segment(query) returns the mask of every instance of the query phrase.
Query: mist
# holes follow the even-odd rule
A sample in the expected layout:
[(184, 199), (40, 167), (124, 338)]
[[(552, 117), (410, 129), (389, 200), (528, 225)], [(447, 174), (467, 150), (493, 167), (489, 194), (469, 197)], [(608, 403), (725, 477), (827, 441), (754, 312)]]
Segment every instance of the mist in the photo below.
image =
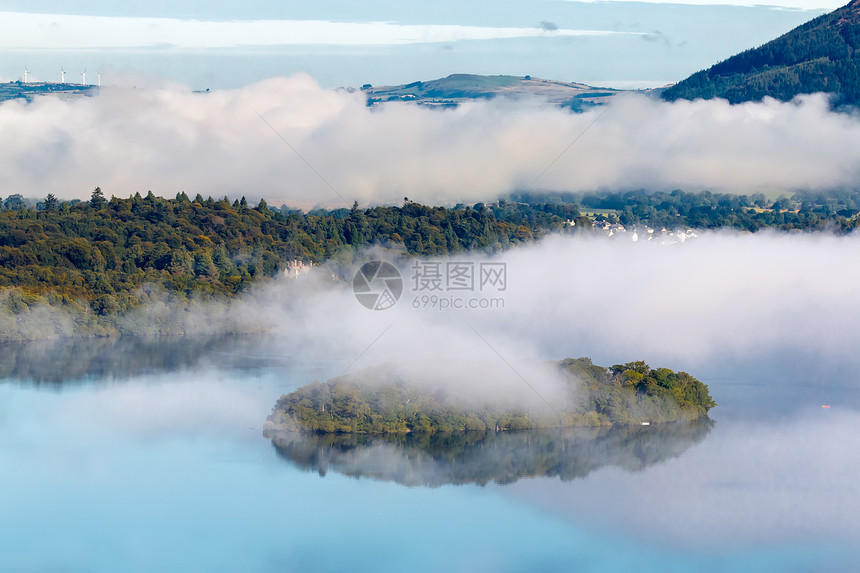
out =
[[(706, 366), (712, 375), (714, 364), (755, 363), (756, 359), (778, 357), (787, 364), (801, 355), (822, 365), (852, 363), (858, 342), (857, 325), (860, 321), (860, 269), (853, 265), (860, 239), (820, 234), (739, 234), (706, 232), (697, 239), (675, 245), (557, 236), (485, 259), (506, 265), (508, 288), (499, 292), (448, 293), (469, 300), (498, 299), (496, 308), (442, 308), (420, 304), (426, 293), (415, 291), (410, 260), (399, 262), (405, 290), (398, 303), (388, 310), (370, 311), (355, 300), (350, 278), (365, 259), (385, 257), (378, 251), (356, 255), (354, 263), (319, 267), (301, 279), (281, 279), (253, 288), (229, 304), (199, 302), (179, 314), (162, 302), (145, 305), (125, 318), (138, 332), (161, 332), (165, 317), (173, 316), (187, 333), (266, 332), (272, 336), (259, 346), (269, 353), (325, 365), (325, 376), (333, 377), (381, 367), (389, 374), (429, 388), (445, 386), (467, 402), (505, 400), (551, 403), (562, 395), (560, 380), (551, 369), (541, 368), (541, 362), (586, 356), (605, 366), (637, 360), (694, 374)], [(440, 260), (450, 262), (481, 262), (486, 258), (476, 253)], [(857, 389), (856, 377), (846, 376), (835, 383)], [(338, 272), (346, 280), (332, 280)]]
[[(355, 356), (365, 350), (358, 363), (369, 363), (400, 355), (434, 359), (446, 355), (498, 359), (493, 350), (504, 356), (541, 359), (583, 355), (586, 351), (616, 360), (645, 358), (694, 364), (732, 356), (747, 357), (783, 349), (814, 351), (833, 356), (852, 356), (857, 342), (856, 324), (860, 318), (860, 269), (850, 263), (860, 247), (860, 238), (819, 234), (742, 234), (707, 232), (697, 239), (674, 245), (559, 236), (511, 250), (490, 259), (507, 265), (508, 288), (491, 296), (503, 297), (503, 309), (417, 309), (408, 267), (402, 270), (406, 290), (396, 306), (387, 311), (369, 311), (356, 302), (348, 285), (334, 283), (328, 288), (310, 287), (306, 295), (281, 305), (283, 315), (274, 314), (282, 332), (299, 333), (308, 341), (320, 341), (330, 356)], [(449, 258), (454, 261), (480, 260), (477, 254)]]
[[(115, 319), (119, 332), (145, 336), (181, 335), (268, 334), (255, 346), (269, 355), (324, 366), (322, 379), (382, 368), (391, 376), (431, 388), (445, 387), (466, 402), (510, 401), (540, 405), (563, 397), (563, 382), (544, 362), (586, 356), (604, 367), (641, 359), (656, 366), (688, 371), (704, 380), (718, 373), (714, 365), (742, 364), (751, 369), (757, 361), (790, 365), (802, 356), (806, 364), (821, 364), (819, 381), (798, 381), (788, 365), (781, 375), (789, 383), (819, 384), (836, 374), (840, 383), (856, 389), (856, 378), (848, 371), (827, 370), (833, 365), (855, 364), (860, 318), (860, 269), (852, 263), (860, 246), (860, 238), (853, 235), (704, 232), (699, 238), (675, 245), (577, 236), (554, 236), (489, 257), (478, 253), (455, 255), (436, 263), (504, 263), (508, 279), (505, 290), (427, 293), (416, 289), (413, 259), (401, 259), (402, 253), (373, 250), (335, 259), (297, 279), (282, 278), (256, 285), (233, 300), (194, 300), (179, 306), (167, 296), (153, 291), (136, 310)], [(399, 266), (405, 290), (395, 305), (387, 310), (367, 310), (352, 292), (352, 278), (362, 263), (374, 259), (390, 260)], [(76, 322), (57, 308), (42, 307), (27, 316), (13, 317), (6, 310), (0, 319), (18, 322), (17, 329), (39, 333)], [(495, 304), (456, 308), (452, 301)], [(756, 371), (756, 377), (775, 375)]]
[(732, 106), (723, 101), (667, 102), (635, 94), (616, 97), (609, 106), (575, 114), (534, 99), (475, 101), (448, 110), (433, 110), (400, 102), (367, 109), (361, 92), (324, 89), (306, 74), (274, 78), (233, 90), (196, 93), (180, 85), (130, 78), (90, 99), (36, 98), (33, 102), (9, 101), (0, 105), (4, 137), (0, 145), (0, 181), (5, 193), (40, 198), (51, 192), (62, 199), (86, 198), (96, 185), (108, 196), (152, 192), (170, 197), (183, 190), (190, 195), (265, 198), (271, 203), (302, 207), (401, 202), (403, 197), (430, 204), (483, 201), (517, 190), (682, 189), (746, 193), (776, 190), (828, 189), (855, 185), (860, 167), (860, 120), (854, 115), (830, 112), (828, 98), (820, 93), (783, 104), (774, 100)]

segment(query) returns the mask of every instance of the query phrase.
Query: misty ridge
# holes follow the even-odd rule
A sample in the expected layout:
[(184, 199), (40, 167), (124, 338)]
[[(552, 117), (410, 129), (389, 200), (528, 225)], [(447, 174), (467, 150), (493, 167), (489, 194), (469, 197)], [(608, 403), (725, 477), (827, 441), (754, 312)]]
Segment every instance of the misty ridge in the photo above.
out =
[[(272, 202), (288, 201), (296, 207), (349, 206), (349, 202), (392, 204), (406, 195), (431, 206), (493, 199), (519, 189), (567, 191), (650, 189), (707, 190), (738, 193), (849, 188), (857, 178), (860, 129), (856, 115), (830, 112), (827, 95), (806, 95), (785, 103), (766, 98), (762, 102), (731, 105), (721, 100), (666, 103), (637, 93), (617, 95), (608, 105), (575, 114), (535, 98), (467, 102), (454, 109), (434, 110), (403, 103), (368, 108), (363, 94), (322, 88), (305, 74), (274, 78), (238, 89), (197, 93), (173, 84), (143, 89), (119, 86), (104, 89), (95, 97), (69, 101), (41, 97), (30, 103), (11, 100), (0, 105), (0, 121), (4, 126), (0, 178), (5, 193), (77, 199), (99, 185), (107, 195), (149, 190), (167, 197), (181, 191), (194, 195), (265, 197)], [(579, 133), (583, 139), (567, 149)]]

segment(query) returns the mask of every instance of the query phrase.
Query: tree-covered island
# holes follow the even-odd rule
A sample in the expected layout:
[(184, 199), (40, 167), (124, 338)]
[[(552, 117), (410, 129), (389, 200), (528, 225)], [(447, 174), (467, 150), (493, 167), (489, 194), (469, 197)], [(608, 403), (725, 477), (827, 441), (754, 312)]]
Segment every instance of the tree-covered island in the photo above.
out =
[(564, 399), (552, 405), (530, 409), (520, 408), (463, 405), (442, 389), (421, 387), (402, 380), (379, 383), (365, 379), (379, 371), (335, 378), (325, 383), (317, 382), (304, 386), (278, 400), (265, 425), (266, 432), (299, 431), (326, 433), (357, 433), (366, 434), (489, 431), (611, 425), (638, 425), (644, 423), (665, 423), (707, 417), (708, 411), (716, 405), (709, 393), (707, 386), (686, 372), (675, 372), (666, 368), (653, 369), (641, 361), (606, 368), (594, 365), (588, 357), (557, 362), (564, 385)]

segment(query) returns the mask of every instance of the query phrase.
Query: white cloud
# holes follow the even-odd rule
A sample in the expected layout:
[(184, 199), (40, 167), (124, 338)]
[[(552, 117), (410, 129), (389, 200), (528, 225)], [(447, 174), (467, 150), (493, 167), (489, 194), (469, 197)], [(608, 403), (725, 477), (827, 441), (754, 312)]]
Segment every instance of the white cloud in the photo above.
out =
[(15, 101), (0, 105), (4, 137), (0, 147), (0, 181), (5, 192), (39, 197), (51, 192), (62, 198), (84, 197), (98, 184), (109, 195), (125, 196), (150, 190), (169, 197), (181, 190), (193, 194), (260, 197), (306, 207), (317, 203), (342, 207), (345, 203), (306, 165), (305, 159), (347, 202), (399, 202), (403, 196), (429, 203), (485, 200), (533, 184), (535, 189), (572, 190), (651, 188), (743, 192), (853, 186), (860, 180), (860, 121), (854, 115), (829, 113), (825, 96), (806, 96), (792, 103), (764, 102), (730, 106), (724, 100), (668, 103), (635, 95), (619, 97), (608, 107), (576, 115), (535, 100), (474, 102), (444, 112), (402, 103), (367, 109), (362, 94), (322, 89), (306, 75), (271, 79), (241, 89), (200, 94), (175, 86), (145, 89), (112, 86), (97, 97), (67, 101), (45, 97), (28, 104)]
[(459, 25), (414, 25), (389, 22), (338, 22), (323, 20), (280, 20), (212, 21), (168, 18), (92, 16), (11, 12), (0, 12), (0, 49), (60, 49), (64, 50), (137, 48), (146, 47), (192, 49), (224, 48), (247, 46), (321, 45), (370, 45), (374, 46), (535, 37), (548, 35), (567, 36), (643, 35), (641, 33), (600, 30), (559, 29), (548, 31), (541, 27), (490, 27)]
[(695, 240), (673, 246), (640, 242), (554, 238), (533, 247), (515, 250), (507, 255), (510, 289), (504, 314), (493, 328), (504, 331), (511, 328), (552, 357), (572, 352), (597, 353), (619, 361), (646, 357), (653, 362), (702, 364), (724, 359), (766, 355), (781, 348), (843, 358), (852, 356), (858, 337), (853, 325), (860, 319), (860, 270), (843, 262), (852, 259), (860, 244), (856, 236), (715, 233), (709, 232)]
[[(437, 296), (502, 297), (503, 305), (493, 310), (446, 310), (420, 304), (424, 291), (415, 291), (410, 268), (404, 268), (405, 291), (394, 309), (370, 312), (356, 301), (348, 283), (332, 283), (326, 268), (296, 282), (285, 280), (247, 294), (229, 311), (237, 321), (265, 327), (289, 338), (281, 346), (308, 359), (323, 358), (331, 365), (331, 376), (388, 363), (411, 362), (414, 374), (430, 378), (442, 372), (480, 394), (496, 396), (504, 382), (505, 392), (533, 397), (534, 393), (505, 361), (544, 391), (551, 391), (551, 383), (539, 373), (524, 370), (535, 360), (588, 356), (605, 365), (643, 359), (653, 365), (688, 369), (695, 375), (699, 367), (785, 353), (819, 357), (823, 361), (850, 361), (856, 353), (860, 315), (860, 269), (844, 262), (855, 259), (860, 242), (856, 236), (706, 233), (699, 238), (679, 245), (561, 237), (509, 251), (493, 259), (507, 264), (508, 287), (504, 292), (440, 292)], [(200, 319), (217, 325), (219, 313), (200, 308)], [(474, 364), (487, 365), (480, 376), (474, 372)], [(450, 258), (454, 261), (473, 260), (477, 255)], [(856, 387), (857, 381), (849, 377), (841, 382)]]

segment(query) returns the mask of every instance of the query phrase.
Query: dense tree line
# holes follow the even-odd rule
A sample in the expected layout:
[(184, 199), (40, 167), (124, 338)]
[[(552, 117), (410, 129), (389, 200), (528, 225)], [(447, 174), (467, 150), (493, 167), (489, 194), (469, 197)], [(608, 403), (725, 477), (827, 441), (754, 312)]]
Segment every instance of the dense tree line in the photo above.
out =
[(442, 389), (422, 388), (401, 380), (388, 381), (386, 374), (376, 370), (349, 377), (339, 377), (325, 383), (315, 382), (279, 398), (268, 421), (268, 430), (296, 430), (327, 433), (353, 433), (376, 434), (395, 433), (478, 432), (560, 427), (638, 424), (643, 421), (661, 423), (703, 418), (714, 404), (706, 385), (684, 372), (676, 373), (666, 368), (652, 369), (643, 362), (633, 362), (608, 369), (594, 365), (586, 358), (564, 360), (558, 365), (567, 375), (566, 398), (551, 409), (530, 410), (524, 407), (511, 409), (493, 406), (470, 407), (451, 397)]
[(742, 52), (703, 71), (698, 72), (664, 91), (662, 97), (669, 100), (723, 97), (732, 103), (761, 100), (766, 95), (786, 102), (799, 94), (821, 92), (837, 94), (833, 104), (838, 106), (844, 104), (857, 105), (860, 101), (860, 13), (857, 4), (853, 3), (832, 13), (823, 15), (762, 46)]
[(263, 201), (252, 207), (244, 200), (189, 198), (182, 192), (174, 199), (159, 198), (152, 194), (106, 199), (98, 188), (88, 202), (58, 202), (52, 195), (30, 209), (19, 195), (7, 198), (0, 216), (0, 287), (17, 287), (32, 295), (51, 295), (62, 300), (88, 301), (98, 313), (109, 314), (129, 309), (138, 303), (137, 291), (144, 285), (157, 285), (178, 296), (234, 295), (252, 282), (278, 274), (292, 260), (318, 264), (343, 249), (373, 245), (401, 245), (413, 255), (442, 255), (469, 249), (502, 249), (564, 228), (567, 218), (579, 215), (573, 206), (547, 206), (497, 205), (494, 211), (481, 204), (454, 208), (429, 207), (406, 201), (403, 206), (320, 210), (305, 214), (285, 208), (273, 210)]
[(88, 201), (59, 201), (52, 194), (37, 202), (13, 194), (0, 203), (0, 307), (16, 314), (35, 303), (51, 306), (68, 305), (77, 314), (118, 315), (142, 303), (155, 288), (181, 302), (214, 296), (231, 297), (254, 282), (276, 276), (293, 260), (316, 264), (373, 244), (400, 249), (414, 256), (438, 256), (470, 250), (496, 251), (560, 232), (588, 232), (596, 219), (636, 227), (757, 230), (771, 228), (783, 231), (854, 230), (860, 210), (860, 192), (847, 190), (822, 193), (799, 193), (770, 200), (763, 195), (642, 191), (544, 194), (521, 193), (493, 203), (444, 207), (429, 207), (405, 199), (403, 205), (304, 211), (269, 207), (263, 200), (253, 207), (243, 200), (189, 198), (182, 192), (172, 199), (136, 194), (126, 199), (107, 198), (96, 188)]

